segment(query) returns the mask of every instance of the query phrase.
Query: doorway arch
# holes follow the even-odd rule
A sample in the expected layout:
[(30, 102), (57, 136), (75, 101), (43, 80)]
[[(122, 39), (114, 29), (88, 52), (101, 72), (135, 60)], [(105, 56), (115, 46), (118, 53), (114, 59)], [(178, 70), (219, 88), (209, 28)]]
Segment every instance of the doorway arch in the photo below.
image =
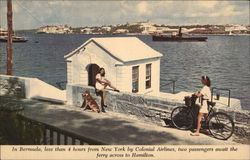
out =
[(94, 86), (95, 87), (96, 80), (96, 76), (99, 71), (100, 67), (96, 64), (90, 64), (86, 67), (88, 67), (87, 71), (88, 69), (88, 85), (90, 86)]

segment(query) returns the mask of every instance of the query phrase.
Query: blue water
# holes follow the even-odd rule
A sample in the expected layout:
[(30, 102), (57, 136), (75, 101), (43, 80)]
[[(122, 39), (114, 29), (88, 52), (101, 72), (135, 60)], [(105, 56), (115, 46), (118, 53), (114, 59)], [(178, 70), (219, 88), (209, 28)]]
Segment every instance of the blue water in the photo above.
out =
[[(167, 92), (171, 92), (171, 86), (162, 86), (170, 79), (177, 80), (176, 85), (176, 92), (183, 91), (189, 91), (193, 92), (199, 90), (201, 86), (200, 79), (201, 75), (208, 75), (211, 79), (212, 83), (212, 87), (227, 88), (231, 90), (231, 97), (233, 97), (241, 99), (242, 107), (244, 109), (250, 109), (250, 101), (249, 97), (250, 93), (250, 48), (249, 44), (250, 40), (250, 36), (209, 36), (207, 42), (154, 42), (151, 40), (151, 36), (147, 36), (136, 36), (138, 37), (147, 44), (164, 55), (161, 61), (161, 90)], [(44, 81), (56, 86), (56, 82), (66, 81), (66, 63), (63, 56), (77, 47), (93, 36), (106, 36), (104, 35), (83, 35), (71, 34), (67, 35), (45, 34), (18, 33), (27, 37), (29, 41), (25, 43), (14, 43), (14, 51), (13, 55), (14, 65), (14, 75), (32, 77), (36, 77)], [(6, 43), (0, 43), (0, 74), (6, 74)], [(227, 91), (220, 91), (221, 95), (227, 96)]]

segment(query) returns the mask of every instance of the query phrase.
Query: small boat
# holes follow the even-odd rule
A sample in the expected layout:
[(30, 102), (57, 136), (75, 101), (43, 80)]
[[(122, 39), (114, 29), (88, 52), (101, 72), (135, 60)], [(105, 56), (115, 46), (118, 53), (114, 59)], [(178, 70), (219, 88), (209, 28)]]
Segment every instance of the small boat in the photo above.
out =
[[(8, 36), (8, 32), (0, 28), (0, 42), (7, 42)], [(23, 37), (18, 36), (13, 34), (12, 37), (12, 42), (24, 42), (29, 41)]]
[(179, 29), (179, 33), (176, 35), (167, 36), (163, 35), (153, 35), (152, 38), (153, 41), (171, 41), (186, 42), (191, 42), (202, 41), (206, 41), (207, 39), (207, 37), (190, 37), (192, 36), (187, 37), (183, 37), (181, 31), (181, 26)]
[[(27, 42), (28, 40), (22, 37), (14, 36), (12, 38), (12, 42)], [(0, 36), (0, 42), (7, 42), (7, 37), (4, 37)]]

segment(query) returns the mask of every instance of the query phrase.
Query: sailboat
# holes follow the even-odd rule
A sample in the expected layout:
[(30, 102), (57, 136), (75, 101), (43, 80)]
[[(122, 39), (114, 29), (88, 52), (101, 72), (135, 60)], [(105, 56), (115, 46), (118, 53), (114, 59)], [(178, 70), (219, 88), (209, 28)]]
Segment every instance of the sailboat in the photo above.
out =
[[(0, 42), (7, 42), (8, 36), (8, 31), (3, 29), (2, 27), (1, 29), (1, 19), (0, 21)], [(11, 35), (12, 39), (12, 42), (24, 42), (29, 41), (25, 38), (20, 36), (15, 35), (13, 31), (13, 34)], [(0, 0), (0, 4), (1, 4), (1, 0)], [(1, 15), (0, 17), (1, 18)]]
[[(0, 28), (0, 42), (7, 42), (8, 36), (8, 31), (4, 30), (5, 29)], [(14, 34), (12, 34), (12, 42), (24, 42), (29, 41), (23, 37), (18, 36)]]

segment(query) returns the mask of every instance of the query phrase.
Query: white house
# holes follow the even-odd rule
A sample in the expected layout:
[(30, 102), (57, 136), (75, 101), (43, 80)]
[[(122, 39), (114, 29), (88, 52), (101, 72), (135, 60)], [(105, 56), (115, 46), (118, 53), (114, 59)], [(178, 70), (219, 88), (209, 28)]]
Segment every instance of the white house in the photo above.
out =
[(129, 33), (129, 30), (127, 29), (118, 29), (113, 33), (116, 34), (125, 33)]
[(106, 73), (105, 77), (109, 80), (121, 91), (130, 92), (134, 92), (143, 94), (155, 92), (158, 93), (160, 86), (160, 58), (162, 54), (156, 51), (137, 38), (135, 37), (108, 37), (104, 38), (92, 38), (87, 41), (75, 50), (64, 56), (67, 62), (67, 83), (70, 84), (87, 85), (94, 86), (95, 82), (95, 75), (97, 74), (99, 67), (105, 68)]
[(243, 31), (247, 31), (247, 27), (246, 26), (238, 25), (229, 25), (225, 27), (225, 31), (238, 31), (242, 30)]

